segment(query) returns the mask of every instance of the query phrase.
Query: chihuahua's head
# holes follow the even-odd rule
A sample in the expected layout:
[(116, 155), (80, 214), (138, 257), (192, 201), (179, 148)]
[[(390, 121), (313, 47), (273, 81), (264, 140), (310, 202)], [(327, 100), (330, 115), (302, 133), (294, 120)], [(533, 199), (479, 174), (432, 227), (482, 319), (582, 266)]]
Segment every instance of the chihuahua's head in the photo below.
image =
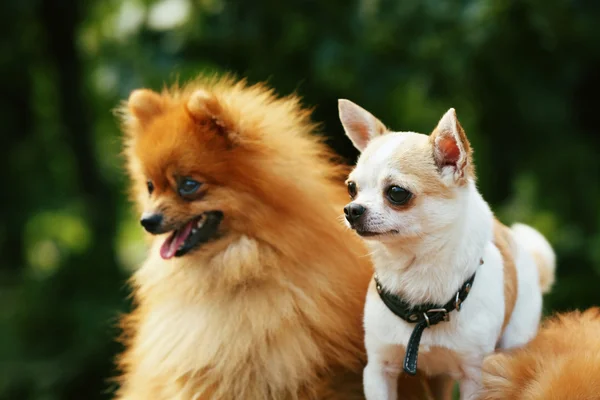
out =
[(447, 110), (430, 136), (412, 132), (391, 132), (372, 114), (348, 100), (339, 100), (340, 118), (347, 135), (362, 154), (347, 181), (348, 191), (352, 200), (344, 209), (347, 224), (364, 238), (385, 242), (401, 239), (416, 239), (436, 233), (453, 223), (460, 214), (465, 190), (475, 179), (470, 145), (453, 109)]

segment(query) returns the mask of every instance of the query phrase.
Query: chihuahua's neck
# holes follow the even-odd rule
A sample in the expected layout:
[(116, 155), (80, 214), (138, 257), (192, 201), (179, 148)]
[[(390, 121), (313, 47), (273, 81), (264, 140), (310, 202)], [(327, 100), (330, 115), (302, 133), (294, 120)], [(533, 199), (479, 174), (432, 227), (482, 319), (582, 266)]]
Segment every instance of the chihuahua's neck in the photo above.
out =
[(409, 244), (400, 242), (383, 243), (377, 242), (372, 244), (374, 265), (380, 282), (389, 291), (400, 295), (407, 301), (413, 304), (421, 304), (425, 303), (444, 304), (454, 296), (464, 282), (470, 278), (479, 266), (486, 246), (493, 238), (493, 214), (473, 183), (469, 183), (465, 190), (460, 193), (458, 199), (457, 217), (451, 225)]

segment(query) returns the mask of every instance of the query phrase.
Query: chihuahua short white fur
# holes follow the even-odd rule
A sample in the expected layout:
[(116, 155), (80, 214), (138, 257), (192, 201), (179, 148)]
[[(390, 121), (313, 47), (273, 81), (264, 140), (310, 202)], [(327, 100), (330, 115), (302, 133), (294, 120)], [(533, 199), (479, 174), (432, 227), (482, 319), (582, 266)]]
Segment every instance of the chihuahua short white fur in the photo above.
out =
[[(357, 186), (353, 202), (366, 208), (360, 222), (351, 227), (365, 238), (371, 249), (376, 273), (383, 287), (416, 305), (425, 303), (446, 304), (473, 273), (477, 271), (472, 290), (459, 311), (450, 312), (450, 321), (441, 323), (425, 330), (421, 340), (418, 363), (419, 370), (430, 375), (447, 374), (460, 381), (461, 399), (475, 399), (480, 388), (481, 368), (484, 356), (499, 346), (505, 348), (520, 346), (532, 339), (537, 330), (541, 314), (542, 292), (549, 289), (553, 276), (555, 257), (551, 247), (541, 234), (527, 226), (518, 224), (511, 229), (516, 243), (514, 257), (517, 273), (517, 298), (508, 325), (502, 330), (505, 313), (503, 257), (493, 242), (493, 213), (476, 188), (471, 148), (453, 108), (444, 115), (431, 135), (408, 132), (391, 132), (373, 115), (348, 100), (339, 100), (340, 118), (347, 135), (362, 154), (348, 180)], [(366, 299), (365, 314), (366, 344), (368, 363), (364, 371), (364, 387), (367, 400), (397, 399), (396, 381), (402, 370), (405, 349), (414, 326), (393, 314), (382, 302), (372, 283)], [(387, 189), (393, 185), (409, 190), (411, 197), (405, 206), (393, 205), (386, 196)], [(539, 274), (551, 277), (541, 287)]]

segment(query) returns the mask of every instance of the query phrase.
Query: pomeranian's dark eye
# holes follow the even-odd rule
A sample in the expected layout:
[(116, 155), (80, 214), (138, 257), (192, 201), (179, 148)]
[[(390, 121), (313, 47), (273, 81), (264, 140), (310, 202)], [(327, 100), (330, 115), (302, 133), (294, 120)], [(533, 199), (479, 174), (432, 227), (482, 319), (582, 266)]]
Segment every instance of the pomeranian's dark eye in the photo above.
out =
[(401, 187), (397, 186), (390, 186), (386, 192), (386, 196), (389, 201), (393, 204), (398, 205), (402, 205), (406, 203), (411, 198), (412, 194), (407, 190)]
[(149, 194), (152, 194), (154, 190), (154, 186), (152, 182), (149, 179), (147, 182), (147, 189)]
[(351, 198), (353, 198), (356, 196), (357, 192), (357, 188), (355, 182), (354, 182), (351, 181), (347, 183), (348, 192)]
[(182, 196), (188, 196), (192, 195), (197, 192), (197, 191), (200, 187), (201, 183), (192, 179), (186, 178), (187, 179), (183, 179), (179, 185), (178, 191), (181, 197)]

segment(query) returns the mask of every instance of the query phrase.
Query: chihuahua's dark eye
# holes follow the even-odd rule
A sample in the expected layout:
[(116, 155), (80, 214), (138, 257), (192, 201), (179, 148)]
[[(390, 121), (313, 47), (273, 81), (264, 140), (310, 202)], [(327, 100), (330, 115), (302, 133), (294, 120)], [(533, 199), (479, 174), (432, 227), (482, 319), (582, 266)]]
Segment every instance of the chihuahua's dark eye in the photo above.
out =
[(153, 185), (152, 181), (148, 180), (147, 183), (147, 189), (149, 194), (152, 194), (154, 190), (154, 183)]
[(386, 196), (391, 203), (395, 205), (402, 205), (406, 203), (411, 198), (412, 194), (407, 190), (401, 187), (397, 186), (391, 186), (387, 189)]
[(178, 191), (180, 195), (184, 197), (192, 195), (197, 192), (197, 191), (200, 187), (201, 183), (192, 179), (186, 178), (187, 179), (183, 179), (179, 185)]
[(355, 182), (351, 181), (350, 180), (347, 184), (348, 192), (351, 198), (353, 198), (356, 196), (357, 192), (357, 188)]

